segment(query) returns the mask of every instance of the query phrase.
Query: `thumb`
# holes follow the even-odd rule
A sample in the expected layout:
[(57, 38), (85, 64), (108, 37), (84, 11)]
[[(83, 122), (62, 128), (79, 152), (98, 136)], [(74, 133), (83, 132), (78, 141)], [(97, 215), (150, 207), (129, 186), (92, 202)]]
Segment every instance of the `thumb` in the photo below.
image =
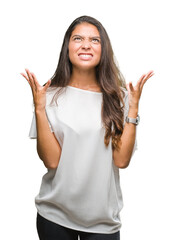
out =
[(48, 90), (46, 89), (50, 86), (51, 82), (51, 79), (50, 79), (43, 85), (45, 90)]
[(129, 83), (127, 83), (126, 86), (128, 92), (130, 92), (129, 85)]

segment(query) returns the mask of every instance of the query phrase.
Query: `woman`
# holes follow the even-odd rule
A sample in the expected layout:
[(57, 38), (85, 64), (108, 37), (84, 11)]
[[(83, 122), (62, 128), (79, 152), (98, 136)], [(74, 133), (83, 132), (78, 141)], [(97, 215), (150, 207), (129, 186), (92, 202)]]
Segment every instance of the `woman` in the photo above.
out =
[(121, 223), (119, 214), (123, 205), (119, 179), (119, 168), (126, 168), (136, 148), (136, 128), (139, 118), (138, 113), (139, 101), (144, 84), (153, 74), (153, 70), (143, 75), (138, 81), (135, 87), (130, 83), (126, 85), (121, 73), (115, 63), (113, 57), (113, 53), (109, 38), (104, 28), (98, 20), (88, 16), (83, 16), (74, 20), (66, 32), (63, 43), (57, 68), (53, 76), (44, 86), (40, 86), (34, 74), (26, 69), (27, 74), (21, 73), (29, 83), (32, 90), (35, 109), (29, 136), (37, 139), (37, 151), (40, 158), (48, 170), (43, 177), (40, 191), (35, 200), (37, 209), (37, 227), (39, 238), (43, 240), (60, 239), (64, 240), (78, 239), (78, 234), (81, 240), (87, 239), (92, 240), (98, 239), (105, 240), (120, 239), (120, 233)]

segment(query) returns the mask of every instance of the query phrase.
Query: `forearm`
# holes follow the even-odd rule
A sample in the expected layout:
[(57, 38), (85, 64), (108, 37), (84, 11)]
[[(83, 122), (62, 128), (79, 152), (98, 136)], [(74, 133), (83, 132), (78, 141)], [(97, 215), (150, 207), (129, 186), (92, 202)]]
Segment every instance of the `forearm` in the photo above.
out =
[[(136, 125), (132, 123), (127, 123), (126, 121), (124, 128), (121, 138), (120, 150), (115, 149), (113, 152), (113, 157), (115, 165), (120, 168), (126, 168), (129, 164), (132, 154), (135, 142), (136, 134)], [(138, 112), (138, 108), (134, 108), (136, 109), (129, 109), (128, 116), (128, 117), (135, 118), (137, 117)]]
[(45, 109), (43, 110), (35, 110), (36, 119), (37, 135), (37, 151), (40, 158), (44, 163), (47, 168), (56, 168), (59, 162), (60, 157), (61, 153), (61, 148), (58, 142), (51, 131), (49, 126), (48, 121), (46, 114)]

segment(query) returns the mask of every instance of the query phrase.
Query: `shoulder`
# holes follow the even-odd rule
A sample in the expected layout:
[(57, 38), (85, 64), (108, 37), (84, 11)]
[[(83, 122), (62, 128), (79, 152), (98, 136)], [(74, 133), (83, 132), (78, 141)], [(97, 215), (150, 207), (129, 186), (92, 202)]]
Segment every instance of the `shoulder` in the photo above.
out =
[(60, 101), (61, 99), (64, 95), (63, 93), (65, 93), (66, 88), (64, 87), (60, 87), (56, 86), (58, 87), (49, 87), (46, 92), (46, 106), (55, 106), (55, 104), (58, 100), (58, 97)]
[(51, 102), (55, 94), (59, 91), (60, 87), (49, 87), (46, 92), (46, 106), (48, 106)]

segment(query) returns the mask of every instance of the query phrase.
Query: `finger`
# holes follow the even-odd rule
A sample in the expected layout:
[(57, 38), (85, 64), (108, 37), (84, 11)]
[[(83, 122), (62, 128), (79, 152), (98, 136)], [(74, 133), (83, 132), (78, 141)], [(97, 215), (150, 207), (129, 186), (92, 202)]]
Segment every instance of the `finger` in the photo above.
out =
[(129, 82), (129, 85), (128, 85), (131, 92), (135, 90), (134, 89), (132, 83), (133, 82)]
[(145, 75), (146, 80), (147, 79), (149, 78), (153, 75), (154, 75), (153, 71), (149, 72)]
[(147, 74), (143, 74), (137, 82), (136, 86), (137, 85), (140, 89), (140, 86), (142, 82), (146, 75)]
[(126, 84), (126, 88), (129, 93), (129, 90), (130, 92), (129, 87), (128, 85), (130, 84)]
[(145, 76), (145, 78), (148, 78), (152, 76), (153, 74), (154, 76), (154, 74), (153, 70), (149, 71)]
[(148, 79), (149, 78), (144, 78), (146, 79), (143, 79), (140, 85), (140, 86), (141, 91), (144, 85)]
[(154, 75), (154, 72), (153, 71), (149, 71), (145, 76), (145, 77), (142, 81), (140, 85), (141, 90), (143, 87), (143, 86), (148, 79)]
[(151, 70), (146, 74), (149, 75), (154, 74), (154, 72), (155, 71)]
[(149, 74), (148, 77), (149, 78), (153, 76), (154, 74), (154, 72), (153, 72)]
[(31, 71), (31, 75), (33, 78), (34, 82), (37, 87), (41, 86), (40, 85), (38, 82), (38, 81), (34, 73), (32, 72)]
[(51, 83), (51, 79), (50, 78), (44, 86), (44, 90), (46, 91), (48, 87), (49, 87)]
[(32, 87), (33, 88), (36, 90), (36, 85), (30, 72), (28, 69), (25, 69), (27, 74)]
[(24, 73), (20, 73), (27, 81), (31, 87), (31, 84), (29, 80), (25, 74)]
[(140, 78), (137, 83), (137, 86), (142, 89), (143, 87), (143, 86), (149, 77), (149, 75), (153, 73), (153, 71), (149, 71), (147, 74), (143, 74)]

